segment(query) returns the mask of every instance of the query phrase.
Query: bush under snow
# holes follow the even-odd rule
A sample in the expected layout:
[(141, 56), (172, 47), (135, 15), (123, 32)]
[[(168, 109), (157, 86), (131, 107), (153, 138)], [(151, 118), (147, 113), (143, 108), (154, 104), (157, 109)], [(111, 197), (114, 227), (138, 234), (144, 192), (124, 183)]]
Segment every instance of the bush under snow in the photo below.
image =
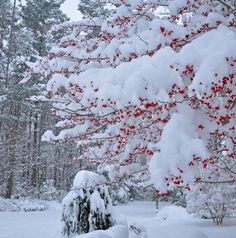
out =
[(63, 225), (63, 234), (68, 236), (79, 234), (87, 233), (96, 230), (104, 230), (109, 228), (112, 224), (112, 207), (111, 200), (109, 195), (107, 186), (105, 184), (105, 179), (104, 177), (93, 172), (83, 170), (78, 172), (74, 179), (73, 186), (71, 190), (68, 194), (63, 200), (63, 213), (62, 217)]
[(13, 212), (26, 211), (24, 212), (33, 211), (43, 211), (52, 209), (53, 210), (57, 210), (61, 207), (60, 206), (57, 202), (51, 201), (52, 202), (40, 200), (21, 199), (4, 199), (0, 197), (0, 212)]

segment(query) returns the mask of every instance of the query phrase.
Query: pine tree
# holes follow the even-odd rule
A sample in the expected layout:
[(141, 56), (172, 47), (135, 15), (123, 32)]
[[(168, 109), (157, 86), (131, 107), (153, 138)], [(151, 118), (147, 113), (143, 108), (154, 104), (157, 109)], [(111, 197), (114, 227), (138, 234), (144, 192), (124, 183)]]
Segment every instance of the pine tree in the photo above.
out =
[(105, 178), (102, 176), (90, 171), (81, 170), (77, 174), (74, 180), (73, 186), (70, 192), (66, 196), (63, 200), (63, 209), (62, 220), (64, 224), (63, 227), (63, 234), (69, 237), (78, 234), (87, 233), (94, 230), (104, 230), (109, 228), (112, 224), (111, 203), (111, 199), (108, 192), (108, 189), (105, 184)]
[(47, 54), (55, 39), (48, 39), (48, 32), (52, 26), (63, 22), (67, 19), (60, 9), (61, 4), (66, 0), (49, 0), (51, 1), (45, 0), (40, 1), (34, 0), (27, 0), (26, 5), (22, 7), (22, 18), (25, 26), (30, 29), (33, 35), (34, 40), (33, 47), (39, 56), (43, 56)]
[[(46, 151), (49, 147), (44, 143), (41, 142), (41, 138), (43, 133), (55, 120), (49, 112), (51, 105), (45, 102), (36, 101), (30, 101), (31, 107), (30, 118), (30, 140), (29, 145), (30, 151), (29, 156), (32, 166), (30, 173), (30, 181), (32, 189), (31, 192), (34, 196), (39, 197), (42, 190), (41, 188), (48, 178), (49, 182), (52, 178), (52, 175), (48, 177), (46, 170), (49, 158), (54, 159), (53, 163), (55, 163), (56, 149), (55, 145), (51, 150)], [(49, 34), (52, 25), (61, 23), (67, 19), (60, 9), (61, 4), (65, 1), (52, 0), (54, 1), (38, 1), (28, 0), (21, 10), (22, 23), (31, 34), (33, 39), (32, 46), (34, 51), (27, 60), (29, 62), (34, 62), (36, 58), (44, 56), (57, 40), (57, 39)], [(31, 84), (31, 96), (41, 94), (44, 89), (43, 83), (39, 81), (37, 76), (29, 82), (23, 85)]]
[(80, 0), (79, 4), (78, 5), (78, 9), (82, 14), (84, 19), (92, 18), (90, 19), (97, 18), (105, 19), (108, 18), (111, 14), (112, 10), (108, 8), (106, 1), (102, 0), (101, 1), (91, 0)]

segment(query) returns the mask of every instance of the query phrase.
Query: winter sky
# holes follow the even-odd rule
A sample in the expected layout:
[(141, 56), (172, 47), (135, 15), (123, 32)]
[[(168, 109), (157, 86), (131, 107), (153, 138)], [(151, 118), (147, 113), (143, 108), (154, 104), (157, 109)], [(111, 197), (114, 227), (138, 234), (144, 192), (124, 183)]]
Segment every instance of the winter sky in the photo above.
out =
[(81, 19), (81, 15), (79, 11), (77, 9), (78, 4), (79, 0), (66, 0), (64, 4), (62, 5), (61, 9), (62, 9), (64, 13), (66, 13), (69, 18), (70, 16), (71, 21), (75, 21)]

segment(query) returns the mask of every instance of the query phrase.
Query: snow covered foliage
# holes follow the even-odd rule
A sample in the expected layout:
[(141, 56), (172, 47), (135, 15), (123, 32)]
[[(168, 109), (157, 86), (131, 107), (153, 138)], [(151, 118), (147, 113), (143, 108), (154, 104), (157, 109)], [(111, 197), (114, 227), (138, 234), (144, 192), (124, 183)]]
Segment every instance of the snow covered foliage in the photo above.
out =
[[(235, 157), (236, 141), (235, 137), (236, 93), (236, 36), (235, 1), (225, 0), (221, 1), (215, 0), (207, 1), (197, 0), (175, 0), (165, 1), (170, 15), (160, 18), (157, 11), (162, 1), (154, 0), (110, 0), (116, 11), (106, 20), (84, 19), (79, 22), (58, 26), (58, 30), (64, 27), (72, 29), (71, 34), (62, 38), (59, 44), (51, 49), (47, 58), (34, 66), (34, 71), (42, 73), (44, 79), (48, 80), (47, 87), (48, 96), (54, 103), (53, 113), (62, 119), (57, 125), (61, 132), (56, 134), (48, 130), (43, 137), (47, 141), (67, 141), (76, 140), (85, 160), (98, 164), (116, 165), (118, 169), (130, 174), (131, 165), (137, 163), (144, 166), (151, 160), (149, 168), (155, 185), (159, 194), (165, 194), (170, 185), (182, 186), (188, 190), (192, 183), (215, 182), (227, 183), (236, 181), (236, 164)], [(101, 31), (98, 37), (84, 33), (84, 30), (101, 27)], [(140, 161), (145, 158), (146, 164)]]
[(106, 2), (105, 0), (95, 1), (97, 0), (80, 0), (78, 5), (78, 9), (81, 13), (84, 19), (89, 18), (96, 18), (94, 17), (106, 19), (110, 14), (111, 10)]
[(54, 185), (54, 181), (52, 180), (48, 180), (44, 182), (41, 189), (40, 190), (40, 197), (45, 200), (55, 200), (59, 197), (59, 193), (55, 187)]
[[(127, 203), (129, 199), (129, 193), (128, 195), (129, 190), (128, 186), (125, 184), (124, 177), (122, 176), (119, 177), (119, 170), (116, 166), (112, 165), (111, 165), (102, 164), (97, 167), (97, 172), (102, 175), (106, 178), (110, 185), (109, 188), (109, 192), (112, 200), (112, 204), (115, 205), (121, 204), (123, 203)], [(122, 178), (121, 181), (117, 182), (117, 181), (120, 177)]]
[(48, 48), (50, 48), (52, 44), (56, 41), (56, 36), (53, 40), (47, 34), (50, 29), (52, 25), (61, 23), (69, 19), (61, 12), (60, 7), (66, 0), (43, 0), (39, 1), (35, 0), (26, 0), (21, 9), (22, 13), (22, 19), (26, 27), (32, 30), (34, 41), (33, 45), (34, 49), (34, 54), (37, 54), (38, 56), (42, 56), (47, 54)]
[(219, 225), (222, 224), (224, 217), (228, 217), (234, 213), (236, 209), (236, 190), (235, 185), (209, 184), (200, 185), (198, 184), (193, 187), (191, 191), (187, 195), (188, 204), (187, 208), (188, 212), (195, 214), (202, 218), (211, 218), (215, 224)]
[(40, 200), (32, 199), (4, 199), (0, 197), (0, 212), (17, 212), (21, 211), (28, 212), (36, 211), (55, 210), (59, 210), (60, 205), (56, 202)]
[(113, 186), (112, 187), (110, 192), (113, 205), (123, 204), (128, 202), (129, 200), (129, 189), (125, 184), (121, 182), (122, 183), (118, 183)]
[(107, 179), (110, 185), (109, 187), (113, 205), (117, 205), (122, 203), (126, 203), (130, 200), (153, 200), (153, 188), (151, 185), (150, 174), (148, 170), (144, 167), (138, 163), (134, 163), (127, 166), (120, 167), (117, 165), (100, 164), (97, 168), (97, 173), (104, 175)]
[(112, 207), (111, 200), (109, 195), (107, 186), (105, 184), (105, 178), (102, 176), (90, 171), (80, 170), (77, 174), (74, 180), (73, 186), (71, 190), (63, 200), (63, 213), (62, 217), (63, 225), (63, 234), (68, 237), (72, 235), (78, 234), (87, 233), (94, 230), (104, 230), (109, 228), (112, 224)]
[[(174, 204), (178, 206), (186, 207), (186, 192), (184, 188), (182, 187), (171, 185), (173, 186), (169, 186), (168, 190), (167, 193), (168, 191), (168, 196), (165, 198), (169, 201)], [(166, 197), (161, 197), (161, 199), (163, 199)]]

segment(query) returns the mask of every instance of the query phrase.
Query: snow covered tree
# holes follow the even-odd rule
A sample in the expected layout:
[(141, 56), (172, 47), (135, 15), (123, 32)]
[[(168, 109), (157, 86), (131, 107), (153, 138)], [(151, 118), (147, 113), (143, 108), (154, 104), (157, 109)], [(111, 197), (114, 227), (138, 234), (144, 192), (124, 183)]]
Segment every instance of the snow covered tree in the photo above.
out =
[(0, 117), (1, 144), (0, 148), (1, 152), (1, 171), (4, 175), (1, 180), (1, 186), (3, 191), (2, 195), (8, 197), (12, 195), (17, 186), (15, 182), (15, 177), (21, 169), (19, 166), (21, 159), (25, 158), (24, 150), (25, 151), (26, 137), (22, 136), (25, 132), (25, 128), (24, 124), (27, 117), (28, 107), (27, 103), (23, 104), (22, 103), (29, 94), (29, 89), (18, 84), (23, 77), (23, 72), (24, 68), (20, 65), (19, 60), (20, 56), (30, 54), (32, 53), (32, 49), (31, 44), (32, 40), (30, 32), (21, 25), (21, 22), (19, 10), (15, 1), (3, 1), (0, 6), (1, 16), (1, 38), (0, 49), (1, 53), (0, 68), (0, 79), (1, 77), (0, 94), (1, 98), (0, 103), (1, 116)]
[(8, 0), (2, 0), (0, 4), (0, 13), (1, 11), (0, 18), (0, 49), (2, 50), (4, 46), (4, 41), (6, 41), (6, 38), (9, 32), (9, 28), (11, 20), (11, 8), (12, 6), (10, 1)]
[[(158, 15), (159, 1), (110, 0), (116, 10), (109, 19), (101, 21), (84, 19), (77, 23), (68, 25), (73, 30), (71, 34), (62, 38), (58, 46), (53, 48), (45, 59), (34, 70), (42, 72), (47, 84), (48, 96), (54, 103), (54, 113), (62, 119), (59, 124), (61, 131), (55, 135), (50, 130), (44, 135), (45, 140), (62, 142), (74, 140), (83, 147), (83, 160), (93, 162), (96, 166), (103, 163), (117, 165), (123, 175), (135, 172), (133, 169), (137, 163), (141, 171), (151, 159), (149, 169), (158, 194), (163, 196), (171, 185), (181, 186), (189, 191), (193, 183), (232, 183), (236, 182), (235, 139), (235, 123), (236, 67), (235, 2), (230, 0), (222, 1), (213, 0), (211, 1), (175, 0), (167, 2), (169, 14), (162, 19)], [(83, 34), (84, 29), (92, 29), (101, 26), (99, 37)], [(140, 163), (143, 157), (147, 163)]]
[[(104, 20), (108, 19), (108, 18), (112, 13), (111, 5), (109, 9), (109, 7), (106, 1), (102, 0), (98, 1), (94, 0), (80, 0), (78, 5), (78, 9), (82, 14), (83, 19), (89, 19), (95, 22), (101, 22)], [(89, 28), (83, 30), (87, 37), (98, 37), (101, 31), (101, 27), (99, 24), (97, 27)]]
[(108, 191), (108, 189), (105, 184), (105, 178), (102, 176), (90, 171), (80, 170), (77, 174), (74, 180), (72, 189), (66, 196), (63, 200), (63, 213), (62, 218), (63, 224), (63, 234), (69, 237), (73, 235), (78, 234), (87, 233), (94, 230), (104, 230), (109, 228), (112, 224), (112, 219), (111, 208), (112, 206), (110, 197)]
[(39, 56), (43, 56), (48, 53), (48, 49), (55, 39), (50, 39), (48, 32), (54, 24), (58, 24), (63, 22), (67, 19), (60, 9), (61, 5), (65, 0), (43, 0), (39, 1), (35, 0), (27, 0), (25, 5), (22, 6), (22, 18), (26, 27), (32, 31), (34, 39), (33, 47)]
[[(31, 106), (29, 128), (31, 131), (29, 136), (30, 140), (29, 145), (30, 150), (28, 159), (32, 165), (30, 172), (30, 177), (32, 190), (29, 193), (37, 197), (41, 195), (45, 183), (51, 183), (52, 178), (54, 182), (53, 186), (56, 186), (60, 191), (62, 186), (64, 190), (71, 182), (71, 176), (69, 176), (67, 169), (70, 166), (68, 162), (63, 161), (66, 157), (71, 159), (75, 156), (70, 154), (71, 150), (69, 148), (67, 154), (61, 157), (61, 152), (64, 148), (59, 148), (55, 145), (50, 147), (45, 143), (41, 143), (41, 137), (46, 128), (50, 127), (56, 120), (49, 112), (51, 107), (50, 103), (44, 102), (40, 102), (36, 99), (34, 100), (30, 100), (30, 96), (41, 94), (45, 89), (45, 85), (43, 82), (39, 82), (37, 74), (30, 82), (31, 92), (27, 99)], [(25, 1), (21, 7), (21, 11), (22, 25), (25, 26), (30, 33), (33, 39), (32, 45), (33, 51), (32, 53), (25, 56), (23, 62), (27, 61), (29, 64), (33, 62), (37, 59), (47, 54), (48, 50), (52, 47), (54, 43), (58, 41), (57, 36), (52, 36), (49, 32), (53, 24), (61, 23), (67, 19), (60, 9), (61, 4), (65, 1), (61, 0), (38, 1), (28, 0), (30, 1)], [(57, 174), (59, 169), (63, 175), (69, 181), (65, 181), (66, 179), (59, 179), (62, 175)], [(24, 83), (23, 87), (29, 83)], [(65, 167), (64, 163), (68, 163)], [(62, 160), (59, 165), (59, 160)], [(48, 169), (48, 164), (50, 165)]]
[[(173, 16), (182, 17), (183, 25), (190, 33), (186, 35), (187, 39), (181, 44), (177, 43), (180, 51), (175, 60), (171, 62), (170, 67), (176, 71), (182, 85), (172, 84), (172, 90), (166, 91), (171, 100), (168, 104), (173, 103), (175, 104), (168, 121), (163, 129), (162, 136), (158, 146), (158, 151), (152, 160), (153, 171), (153, 175), (157, 174), (154, 168), (158, 168), (159, 172), (156, 178), (156, 182), (163, 192), (170, 184), (186, 186), (186, 189), (190, 189), (192, 183), (231, 183), (235, 181), (235, 86), (235, 54), (231, 54), (235, 40), (235, 36), (231, 35), (235, 26), (235, 2), (231, 1), (200, 1), (196, 2), (192, 1), (182, 1), (181, 4), (172, 5), (171, 12)], [(225, 48), (220, 42), (216, 41), (214, 37), (222, 36), (225, 32), (225, 41), (232, 42)], [(173, 134), (180, 135), (178, 140), (173, 139)], [(190, 57), (191, 52), (199, 52)], [(186, 16), (187, 12), (191, 12), (191, 15)], [(199, 49), (206, 49), (205, 53)]]
[[(118, 29), (123, 33), (117, 32), (116, 36), (121, 43), (127, 31), (127, 38), (135, 32), (137, 27), (130, 24), (129, 16), (121, 19), (119, 15), (125, 9), (121, 2), (119, 7), (118, 1), (115, 6), (121, 9), (119, 13), (114, 15), (112, 19), (104, 22), (104, 26), (98, 21), (90, 21), (90, 19), (84, 19), (80, 22), (72, 26), (74, 30), (73, 34), (63, 38), (58, 47), (54, 47), (51, 51), (47, 60), (35, 68), (36, 72), (44, 72), (45, 78), (58, 76), (58, 73), (63, 72), (69, 77), (73, 75), (75, 76), (88, 67), (89, 68), (95, 66), (104, 67), (111, 66), (115, 67), (123, 61), (129, 61), (136, 57), (131, 46), (133, 44), (127, 40), (127, 44), (124, 45), (124, 58), (121, 62), (121, 57), (117, 57), (119, 45), (114, 45), (116, 49), (112, 49), (112, 45), (115, 41), (109, 47), (113, 50), (108, 49), (111, 42), (115, 35), (110, 40), (108, 35), (113, 35), (108, 31), (113, 31), (113, 24), (118, 24)], [(78, 138), (75, 139), (81, 142), (79, 146), (83, 147), (83, 156), (85, 161), (89, 158), (90, 163), (93, 162), (97, 165), (103, 161), (112, 161), (114, 157), (114, 162), (118, 164), (119, 167), (125, 167), (126, 162), (122, 161), (119, 162), (119, 151), (122, 151), (125, 144), (125, 135), (124, 138), (117, 136), (105, 136), (107, 140), (91, 139), (84, 143), (82, 142), (87, 140)], [(82, 121), (91, 123), (90, 131), (96, 130), (97, 124), (100, 128), (97, 132), (106, 132), (106, 120), (111, 121), (111, 124), (116, 121), (116, 117), (124, 116), (119, 114), (127, 113), (116, 109), (115, 108), (114, 112), (107, 115), (112, 118), (100, 117), (99, 121), (96, 119), (97, 115), (94, 115), (89, 112), (89, 108), (85, 107), (77, 110), (81, 111)], [(67, 109), (60, 111), (61, 102), (53, 104), (55, 105), (55, 114), (60, 115), (63, 119), (59, 126), (64, 127), (68, 127), (68, 129), (77, 123), (72, 121), (77, 117), (75, 117), (71, 121), (70, 117), (74, 112), (73, 108), (69, 109), (72, 113), (67, 113)], [(105, 27), (98, 38), (92, 38), (85, 35), (80, 35), (85, 29), (89, 28), (100, 27)], [(142, 166), (146, 167), (147, 161), (142, 165), (137, 168), (138, 161), (147, 154), (151, 153), (144, 145), (144, 148), (140, 148), (141, 156), (137, 156), (136, 160), (133, 160), (134, 166), (130, 165), (130, 169), (136, 166), (137, 170), (143, 170)], [(134, 21), (143, 22), (143, 20), (148, 22), (148, 17), (144, 14), (134, 12)], [(135, 38), (141, 46), (141, 47), (156, 48), (155, 42), (149, 46), (137, 35)], [(50, 83), (56, 80), (54, 79), (48, 84), (49, 94), (50, 98), (54, 92), (51, 88), (57, 90), (56, 85)], [(106, 151), (102, 149), (101, 145), (107, 147), (107, 154), (99, 160), (100, 155), (98, 155), (100, 150)], [(145, 55), (148, 54), (152, 55), (154, 51), (140, 48)], [(55, 101), (52, 97), (52, 101), (58, 102), (61, 96), (59, 90), (55, 99)], [(109, 145), (116, 143), (117, 151), (111, 153), (112, 147)], [(105, 109), (107, 105), (101, 101), (99, 106)], [(58, 136), (57, 140), (64, 142), (64, 136)], [(94, 134), (88, 131), (86, 132), (87, 138), (94, 135)], [(132, 26), (133, 31), (128, 34), (128, 26)], [(56, 63), (61, 59), (64, 61), (63, 66)], [(71, 83), (72, 88), (76, 86), (76, 92), (80, 88), (72, 83)], [(123, 131), (118, 129), (123, 125), (118, 125), (117, 134)], [(73, 140), (75, 138), (68, 136), (65, 137), (69, 140)], [(68, 98), (68, 105), (70, 105), (70, 95)], [(45, 139), (48, 139), (48, 133), (45, 134)], [(123, 174), (130, 172), (124, 170)], [(139, 153), (137, 150), (134, 155)], [(121, 146), (117, 145), (121, 142)], [(65, 121), (69, 122), (64, 124)], [(136, 110), (134, 107), (132, 110)], [(85, 115), (83, 120), (83, 114)], [(138, 144), (136, 149), (138, 150)], [(160, 46), (157, 47), (159, 50)]]
[(196, 184), (192, 189), (187, 195), (188, 204), (187, 209), (190, 213), (196, 214), (198, 216), (202, 218), (211, 218), (215, 224), (220, 225), (223, 223), (223, 219), (230, 216), (236, 210), (235, 201), (235, 185), (215, 184)]
[(59, 196), (58, 192), (54, 185), (54, 181), (52, 180), (48, 180), (44, 182), (43, 183), (43, 184), (40, 190), (40, 196), (41, 194), (40, 198), (46, 200), (57, 200)]
[[(65, 15), (60, 11), (60, 3), (64, 1), (27, 1), (23, 7), (15, 1), (5, 0), (0, 3), (0, 95), (0, 149), (1, 153), (0, 158), (0, 173), (3, 175), (0, 179), (0, 195), (4, 197), (27, 197), (25, 196), (37, 197), (41, 196), (44, 189), (44, 184), (54, 180), (54, 186), (63, 193), (63, 191), (69, 189), (72, 179), (78, 166), (73, 166), (77, 163), (71, 160), (78, 154), (76, 150), (68, 149), (69, 143), (67, 145), (67, 152), (62, 148), (56, 145), (50, 146), (46, 143), (41, 143), (41, 137), (45, 130), (55, 123), (55, 118), (49, 112), (50, 108), (50, 104), (40, 102), (36, 100), (28, 99), (33, 95), (41, 93), (45, 88), (44, 82), (38, 82), (37, 76), (30, 81), (24, 84), (20, 84), (25, 76), (26, 68), (24, 61), (33, 62), (39, 57), (46, 54), (46, 47), (50, 48), (52, 44), (58, 40), (57, 38), (47, 37), (47, 33), (54, 23), (60, 23), (66, 19)], [(39, 37), (40, 33), (44, 36)]]
[(96, 17), (104, 19), (108, 18), (111, 12), (111, 11), (108, 7), (106, 1), (102, 0), (98, 1), (94, 0), (80, 0), (78, 6), (78, 10), (81, 12), (84, 19), (89, 18), (94, 18)]

